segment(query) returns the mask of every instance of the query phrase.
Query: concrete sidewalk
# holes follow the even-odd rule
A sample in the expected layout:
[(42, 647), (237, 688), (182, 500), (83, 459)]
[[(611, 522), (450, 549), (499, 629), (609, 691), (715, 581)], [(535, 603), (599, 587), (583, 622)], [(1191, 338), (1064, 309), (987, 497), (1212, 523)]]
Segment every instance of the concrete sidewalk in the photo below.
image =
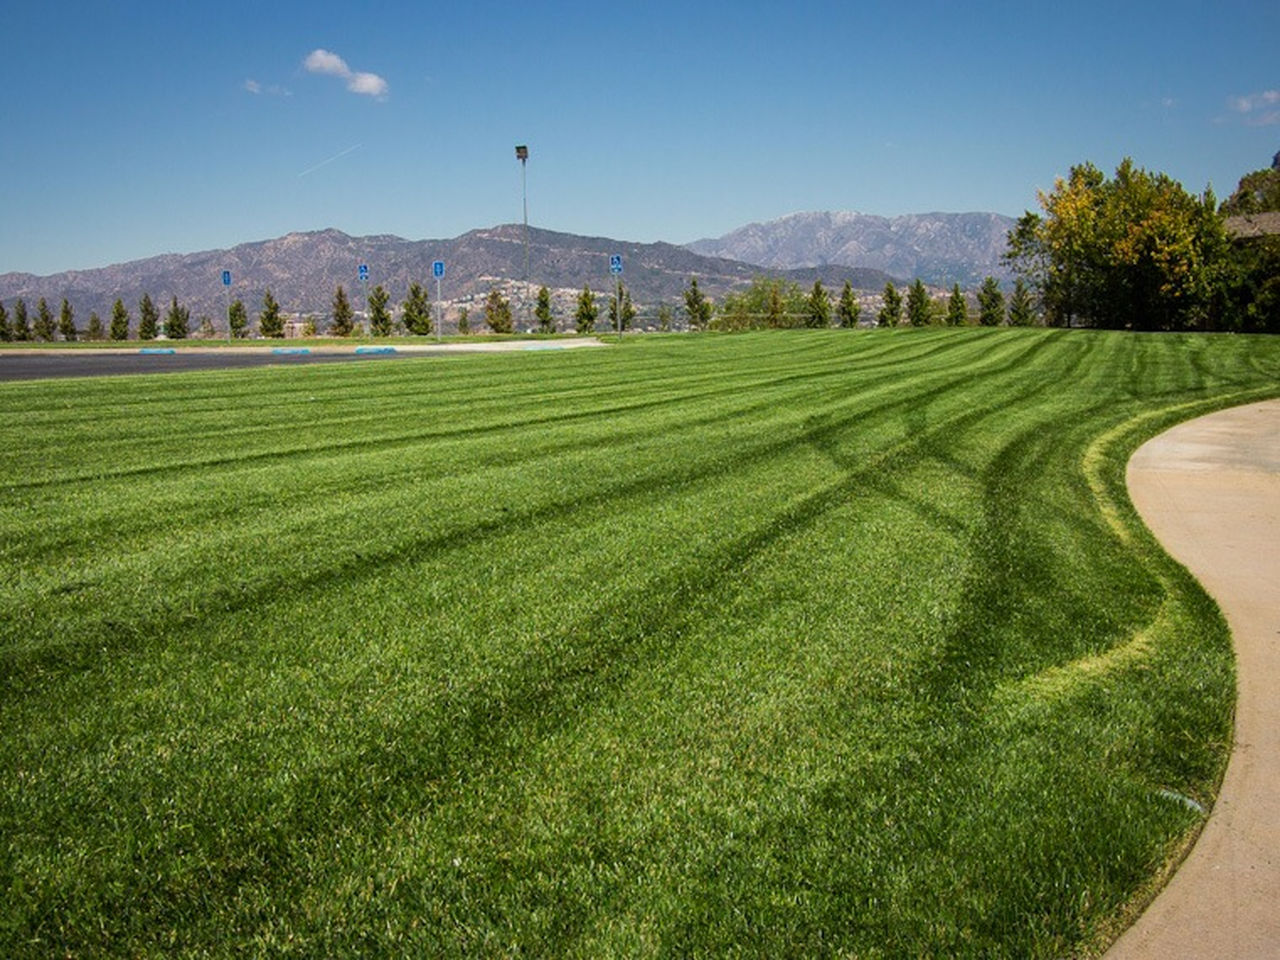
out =
[(1169, 553), (1187, 567), (1217, 601), (1231, 629), (1237, 661), (1238, 698), (1234, 746), (1219, 797), (1198, 842), (1166, 888), (1106, 955), (1109, 960), (1189, 958), (1280, 958), (1280, 403), (1279, 399), (1226, 410), (1175, 427), (1142, 446), (1129, 462), (1127, 480), (1131, 499), (1147, 524)]

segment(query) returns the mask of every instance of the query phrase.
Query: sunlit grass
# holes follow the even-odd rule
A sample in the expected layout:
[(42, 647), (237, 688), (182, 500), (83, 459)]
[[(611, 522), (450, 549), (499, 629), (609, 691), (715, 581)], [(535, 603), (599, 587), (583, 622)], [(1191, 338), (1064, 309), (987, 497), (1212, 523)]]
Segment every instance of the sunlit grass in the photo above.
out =
[(920, 330), (651, 339), (608, 350), (0, 385), (0, 890), (0, 951), (7, 955), (480, 955), (1055, 956), (1088, 948), (1198, 822), (1168, 791), (1209, 803), (1225, 760), (1234, 685), (1228, 635), (1213, 606), (1139, 526), (1123, 491), (1123, 462), (1141, 439), (1199, 412), (1280, 393), (1280, 343), (1260, 338), (1159, 337), (1039, 330)]

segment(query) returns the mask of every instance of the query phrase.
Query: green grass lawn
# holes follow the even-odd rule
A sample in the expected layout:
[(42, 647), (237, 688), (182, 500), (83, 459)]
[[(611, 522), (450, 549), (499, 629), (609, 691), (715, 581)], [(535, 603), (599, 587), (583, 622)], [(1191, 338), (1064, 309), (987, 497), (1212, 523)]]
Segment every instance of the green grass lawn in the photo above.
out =
[(1209, 803), (1226, 760), (1234, 692), (1229, 636), (1214, 606), (1142, 529), (1123, 491), (1124, 461), (1141, 440), (1199, 412), (1280, 394), (1280, 339), (1026, 330), (930, 330), (647, 338), (609, 349), (0, 385), (0, 953), (6, 956), (463, 955), (1058, 956), (1097, 948), (1202, 820), (1178, 795)]

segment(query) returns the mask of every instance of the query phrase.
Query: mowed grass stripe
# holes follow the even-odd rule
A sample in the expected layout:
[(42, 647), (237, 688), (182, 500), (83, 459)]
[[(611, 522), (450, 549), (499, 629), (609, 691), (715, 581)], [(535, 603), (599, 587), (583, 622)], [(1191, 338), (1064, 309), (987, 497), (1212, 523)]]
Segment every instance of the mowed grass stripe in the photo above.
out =
[[(17, 954), (62, 950), (162, 955), (236, 952), (636, 955), (656, 953), (1058, 955), (1089, 941), (1195, 819), (1157, 788), (1203, 795), (1221, 767), (1230, 701), (1230, 647), (1210, 605), (1146, 541), (1121, 542), (1103, 519), (1079, 461), (1095, 436), (1154, 409), (1276, 389), (1280, 358), (1266, 340), (1222, 337), (1190, 363), (1201, 340), (1026, 331), (933, 331), (864, 335), (840, 332), (631, 344), (603, 359), (541, 368), (560, 383), (572, 375), (626, 399), (629, 376), (699, 396), (649, 408), (616, 426), (579, 420), (365, 452), (216, 467), (189, 507), (254, 477), (301, 495), (209, 512), (183, 536), (183, 477), (107, 483), (94, 530), (66, 569), (40, 546), (27, 556), (33, 590), (3, 599), (3, 702), (5, 935)], [(1009, 702), (1009, 685), (1122, 643), (1168, 608), (1143, 658), (1103, 676)], [(75, 578), (111, 561), (126, 542), (135, 564), (84, 605)], [(236, 560), (259, 589), (241, 602), (200, 571)], [(465, 363), (452, 374), (479, 397), (502, 364)], [(84, 502), (75, 489), (48, 486), (53, 509), (75, 515)], [(34, 509), (28, 493), (0, 483), (6, 517)], [(145, 502), (159, 490), (165, 511), (148, 546)], [(107, 617), (131, 626), (127, 640), (100, 632)], [(130, 528), (111, 540), (112, 498)], [(875, 344), (874, 371), (859, 368), (863, 345)], [(325, 370), (326, 389), (341, 391), (343, 374)], [(1251, 382), (1247, 357), (1269, 357)]]
[[(308, 544), (318, 537), (335, 537), (355, 545), (351, 565), (376, 570), (395, 555), (413, 556), (481, 535), (510, 523), (528, 524), (542, 509), (496, 507), (493, 498), (480, 502), (481, 518), (450, 531), (419, 531), (404, 518), (421, 508), (420, 493), (406, 493), (403, 474), (398, 465), (390, 483), (377, 482), (378, 490), (359, 478), (380, 476), (387, 469), (362, 457), (354, 463), (350, 476), (329, 477), (314, 466), (308, 471), (322, 478), (313, 490), (291, 490), (289, 496), (308, 505), (288, 513), (283, 521), (266, 518), (263, 540), (282, 555), (277, 559), (265, 558), (255, 565), (274, 576), (258, 590), (239, 584), (237, 602), (255, 602), (278, 587), (277, 576), (297, 586), (309, 578), (327, 579), (354, 575), (346, 568), (311, 574), (289, 567), (289, 558), (305, 555)], [(202, 529), (188, 511), (173, 503), (160, 520), (145, 511), (134, 534), (156, 548), (144, 551), (133, 566), (118, 556), (111, 569), (87, 570), (84, 561), (68, 574), (68, 531), (44, 547), (43, 553), (56, 561), (46, 577), (34, 577), (33, 589), (73, 594), (83, 608), (102, 610), (107, 595), (129, 585), (154, 582), (159, 575), (194, 584), (203, 569), (233, 570), (240, 564), (234, 552), (242, 548), (241, 537), (234, 531), (220, 533)], [(757, 458), (775, 457), (797, 443), (818, 444), (839, 425), (806, 423), (799, 439), (766, 419), (763, 424), (754, 420), (738, 425), (738, 435), (721, 438), (734, 449), (733, 469)], [(665, 474), (673, 468), (666, 453), (668, 431), (664, 429), (652, 445), (651, 471), (635, 476), (636, 450), (630, 462), (625, 484), (606, 475), (598, 478), (587, 499), (627, 498), (663, 489), (675, 480)], [(547, 476), (576, 477), (585, 469), (580, 457), (530, 464), (524, 460), (505, 467), (518, 471), (532, 467), (546, 472)], [(708, 462), (679, 465), (678, 483), (704, 482), (712, 472), (728, 470), (722, 456)], [(200, 490), (210, 520), (216, 527), (224, 524), (227, 503), (236, 496), (232, 491)], [(350, 492), (354, 484), (376, 515), (350, 517), (346, 497), (335, 503), (325, 497), (327, 490)], [(553, 513), (574, 508), (581, 499), (577, 491), (550, 483), (538, 496), (550, 498)], [(470, 479), (446, 472), (444, 479), (459, 482), (485, 483), (500, 490), (507, 482), (502, 472), (491, 462)], [(362, 540), (379, 539), (378, 515), (402, 530), (391, 550), (358, 546)], [(193, 559), (184, 565), (160, 534), (166, 526), (175, 528), (174, 536)], [(200, 584), (210, 603), (223, 610), (231, 599)], [(777, 416), (791, 416), (793, 395), (783, 402), (767, 401)], [(75, 529), (101, 548), (108, 535), (84, 528), (80, 522)], [(447, 521), (454, 525), (467, 517), (466, 506), (453, 502)], [(166, 615), (182, 600), (165, 590), (161, 611)], [(447, 490), (427, 497), (428, 506), (451, 503)], [(586, 444), (595, 455), (608, 440), (593, 435)], [(179, 603), (182, 617), (199, 616), (198, 605)], [(91, 646), (109, 641), (100, 636), (85, 636), (79, 643)], [(56, 621), (48, 626), (53, 637), (67, 636)], [(122, 621), (108, 614), (112, 632), (121, 633)], [(723, 427), (726, 413), (709, 418), (710, 425)], [(911, 395), (897, 404), (919, 405), (920, 397)], [(273, 495), (264, 509), (278, 517)], [(25, 634), (29, 645), (39, 637), (30, 627)], [(883, 416), (896, 409), (895, 404), (876, 408)], [(357, 529), (346, 530), (339, 524), (344, 518)], [(261, 487), (271, 491), (277, 486), (268, 479)], [(106, 499), (118, 502), (120, 493), (112, 491)], [(416, 542), (404, 543), (411, 530)], [(854, 400), (853, 409), (859, 410), (862, 402)], [(669, 430), (689, 429), (687, 423)], [(482, 473), (494, 479), (474, 479)], [(131, 636), (146, 631), (126, 630)], [(985, 360), (1002, 356), (998, 351)]]
[[(752, 380), (736, 378), (726, 384), (723, 372), (714, 369), (697, 377), (682, 373), (679, 393), (654, 396), (647, 391), (654, 383), (618, 370), (636, 400), (620, 405), (601, 399), (596, 382), (550, 392), (534, 392), (537, 380), (488, 389), (489, 381), (469, 376), (467, 393), (452, 390), (417, 360), (401, 365), (409, 372), (365, 384), (366, 392), (343, 394), (343, 407), (336, 411), (324, 402), (329, 389), (306, 380), (297, 389), (275, 390), (274, 371), (260, 371), (258, 391), (211, 403), (205, 395), (183, 392), (183, 402), (192, 406), (180, 443), (153, 412), (167, 400), (163, 397), (149, 398), (144, 408), (123, 411), (114, 419), (94, 420), (90, 429), (99, 438), (105, 430), (114, 440), (102, 448), (106, 464), (75, 475), (54, 471), (42, 475), (22, 438), (42, 429), (63, 429), (81, 452), (80, 462), (89, 461), (91, 446), (77, 439), (79, 404), (63, 403), (61, 413), (45, 412), (13, 422), (4, 440), (14, 462), (22, 462), (31, 486), (115, 476), (132, 477), (175, 469), (201, 470), (257, 456), (267, 460), (288, 459), (304, 454), (414, 443), (493, 430), (516, 430), (608, 414), (623, 415), (666, 403), (696, 402), (717, 393), (737, 393), (767, 384), (768, 370), (752, 371)], [(236, 450), (230, 458), (191, 457), (206, 440), (220, 450)], [(520, 396), (535, 414), (512, 420), (509, 407), (510, 396)], [(332, 437), (339, 427), (356, 436), (334, 443), (305, 442), (308, 436)], [(788, 365), (786, 380), (805, 379), (823, 375), (822, 371), (797, 371)], [(899, 368), (912, 357), (900, 349), (891, 361)], [(402, 424), (413, 418), (431, 425), (407, 430)], [(446, 426), (436, 426), (442, 410), (452, 411)], [(293, 404), (293, 415), (282, 419), (280, 406)], [(138, 378), (162, 387), (166, 378)], [(202, 375), (220, 382), (227, 374)], [(498, 421), (487, 419), (490, 409), (498, 412)], [(235, 436), (243, 437), (244, 444), (228, 443)], [(266, 411), (270, 425), (258, 421)], [(390, 382), (397, 390), (387, 396)], [(179, 456), (169, 460), (169, 449)]]

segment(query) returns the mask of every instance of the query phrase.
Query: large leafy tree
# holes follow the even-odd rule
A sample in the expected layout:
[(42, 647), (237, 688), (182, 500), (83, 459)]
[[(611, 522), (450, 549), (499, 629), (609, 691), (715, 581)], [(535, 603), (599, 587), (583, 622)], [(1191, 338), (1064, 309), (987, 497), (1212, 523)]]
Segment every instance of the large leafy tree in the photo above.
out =
[(410, 284), (407, 296), (402, 305), (402, 320), (407, 331), (412, 335), (427, 335), (431, 333), (431, 318), (429, 296), (425, 289), (419, 284), (415, 282)]
[(228, 312), (228, 320), (231, 336), (236, 339), (247, 337), (249, 323), (247, 310), (242, 300), (238, 298), (230, 304)]
[(368, 302), (370, 329), (371, 334), (375, 336), (389, 336), (392, 331), (392, 317), (387, 307), (389, 300), (389, 294), (382, 285), (378, 284), (374, 286), (368, 297)]
[(140, 340), (154, 340), (158, 334), (159, 326), (159, 313), (148, 293), (144, 293), (139, 303), (139, 322), (138, 335)]
[(1247, 175), (1241, 179), (1236, 191), (1222, 204), (1221, 212), (1227, 216), (1252, 215), (1268, 212), (1280, 211), (1280, 164), (1271, 168), (1256, 171)]
[(849, 328), (855, 327), (858, 321), (860, 313), (860, 305), (857, 300), (850, 282), (846, 279), (836, 309), (836, 313), (842, 327)]
[(171, 299), (171, 305), (166, 313), (165, 322), (165, 335), (170, 339), (185, 339), (189, 331), (190, 313), (189, 309), (180, 305), (175, 296)]
[(931, 322), (933, 314), (932, 303), (926, 288), (920, 278), (916, 278), (908, 290), (907, 299), (907, 315), (910, 325), (918, 327), (927, 325)]
[(806, 301), (805, 319), (806, 325), (811, 328), (825, 328), (831, 325), (831, 308), (830, 299), (820, 280), (815, 280), (814, 285)]
[(11, 323), (12, 337), (13, 341), (27, 341), (32, 337), (28, 319), (27, 307), (24, 300), (20, 298), (15, 303)]
[(979, 324), (985, 326), (997, 326), (1004, 322), (1005, 316), (1005, 307), (1004, 296), (998, 281), (993, 277), (988, 275), (984, 279), (977, 295), (979, 310)]
[(882, 295), (883, 302), (880, 310), (877, 315), (877, 322), (879, 326), (886, 327), (897, 326), (902, 320), (902, 297), (892, 282), (887, 282)]
[(490, 291), (486, 297), (484, 308), (486, 323), (494, 334), (511, 334), (514, 329), (514, 323), (510, 303), (499, 291), (495, 285)]
[(354, 330), (353, 311), (346, 293), (342, 285), (338, 285), (333, 296), (331, 311), (330, 333), (335, 336), (342, 337), (349, 337)]
[(1219, 276), (1228, 259), (1226, 234), (1211, 190), (1193, 197), (1168, 175), (1143, 171), (1126, 158), (1110, 180), (1090, 163), (1071, 168), (1068, 178), (1058, 180), (1053, 191), (1038, 195), (1043, 215), (1027, 211), (1010, 233), (1007, 257), (1035, 291), (1050, 323), (1057, 325), (1080, 323), (1110, 328), (1177, 329), (1210, 324)]
[(61, 302), (58, 324), (59, 334), (67, 341), (75, 341), (77, 337), (77, 330), (75, 325), (73, 309), (67, 299), (63, 298)]
[(698, 331), (705, 330), (710, 322), (714, 308), (710, 300), (700, 291), (696, 278), (691, 278), (689, 285), (684, 292), (685, 308), (688, 320), (689, 329)]
[(550, 291), (544, 284), (538, 291), (534, 315), (538, 322), (538, 329), (540, 333), (547, 334), (555, 333), (555, 323), (552, 311)]
[[(1238, 238), (1231, 246), (1231, 256), (1222, 287), (1223, 327), (1245, 331), (1280, 333), (1280, 236), (1265, 234)], [(1280, 152), (1270, 169), (1257, 171), (1242, 178), (1237, 189), (1223, 205), (1221, 212), (1228, 215), (1255, 215), (1280, 211)]]
[(38, 300), (36, 318), (33, 324), (33, 333), (36, 339), (42, 341), (53, 341), (55, 336), (55, 324), (54, 317), (44, 297)]
[(575, 315), (575, 322), (576, 332), (580, 335), (587, 335), (593, 332), (598, 315), (598, 307), (595, 301), (595, 296), (588, 285), (584, 285), (583, 290), (579, 293)]
[(114, 341), (123, 341), (128, 339), (130, 316), (121, 298), (117, 298), (113, 305), (109, 331), (109, 338)]
[(967, 322), (968, 314), (966, 301), (958, 283), (954, 283), (948, 302), (946, 316), (946, 324), (952, 326), (958, 326), (963, 325)]
[(262, 336), (269, 338), (281, 338), (284, 334), (284, 323), (279, 305), (268, 288), (264, 293), (262, 309), (259, 315), (259, 331)]

